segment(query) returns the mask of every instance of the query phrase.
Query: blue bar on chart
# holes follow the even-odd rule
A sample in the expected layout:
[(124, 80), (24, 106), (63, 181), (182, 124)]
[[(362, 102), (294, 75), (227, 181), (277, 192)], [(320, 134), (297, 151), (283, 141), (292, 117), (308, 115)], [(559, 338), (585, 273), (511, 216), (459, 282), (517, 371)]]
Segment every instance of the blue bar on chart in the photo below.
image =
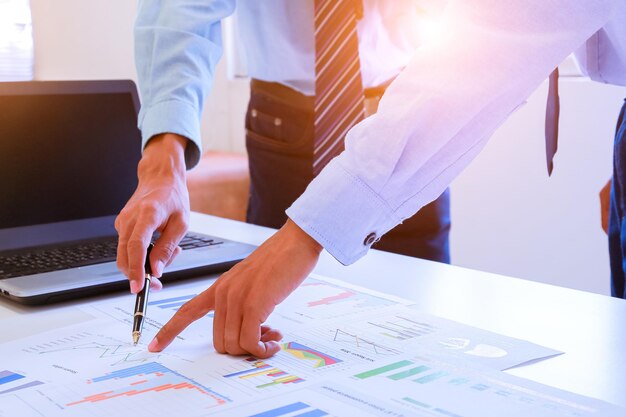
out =
[(159, 300), (152, 301), (147, 304), (150, 306), (156, 306), (161, 309), (174, 309), (176, 310), (188, 301), (196, 296), (198, 294), (191, 294), (187, 295)]
[(292, 413), (298, 411), (309, 408), (311, 407), (309, 405), (302, 402), (299, 402), (291, 404), (285, 406), (263, 412), (249, 416), (252, 417), (277, 417)]
[(314, 409), (303, 413), (295, 415), (294, 417), (321, 417), (326, 416), (329, 414), (324, 411), (318, 409)]
[[(116, 400), (123, 397), (154, 392), (162, 392), (168, 390), (176, 390), (183, 389), (209, 397), (215, 401), (215, 405), (221, 405), (232, 401), (229, 398), (209, 388), (186, 376), (168, 368), (157, 362), (152, 362), (128, 368), (116, 370), (101, 376), (90, 379), (89, 383), (96, 384), (105, 381), (118, 380), (117, 388), (111, 388), (106, 391), (88, 396), (67, 404), (68, 406), (110, 400)], [(142, 384), (141, 389), (137, 389), (137, 384)]]
[(25, 384), (20, 385), (12, 388), (0, 391), (0, 395), (4, 394), (21, 390), (35, 386), (41, 385), (44, 383), (40, 381), (32, 381)]
[[(25, 376), (8, 370), (0, 371), (0, 394), (4, 394), (24, 389), (43, 384), (43, 382), (39, 381), (28, 381), (28, 379), (21, 381), (21, 380), (26, 378)], [(19, 382), (12, 384), (15, 381), (19, 381)]]
[(459, 415), (440, 408), (435, 408), (434, 411), (442, 415), (450, 417), (463, 417)]
[(0, 385), (4, 384), (20, 379), (25, 378), (25, 376), (6, 370), (2, 371), (0, 371)]

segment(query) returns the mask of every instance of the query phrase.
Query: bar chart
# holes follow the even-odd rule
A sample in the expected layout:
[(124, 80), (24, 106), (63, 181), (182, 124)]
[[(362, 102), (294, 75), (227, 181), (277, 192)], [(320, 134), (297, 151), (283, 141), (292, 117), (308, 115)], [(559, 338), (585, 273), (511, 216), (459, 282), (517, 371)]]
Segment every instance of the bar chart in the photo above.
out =
[(241, 362), (239, 366), (240, 370), (223, 375), (223, 378), (231, 379), (238, 382), (240, 386), (246, 386), (247, 388), (264, 389), (290, 384), (297, 384), (305, 381), (304, 379), (290, 373), (270, 364), (265, 361), (250, 357)]
[(123, 404), (131, 400), (137, 405), (154, 400), (158, 397), (161, 403), (165, 403), (162, 397), (175, 398), (177, 403), (184, 402), (189, 407), (213, 408), (231, 402), (229, 398), (180, 373), (170, 369), (157, 361), (113, 371), (104, 375), (98, 376), (86, 381), (86, 390), (93, 392), (73, 401), (67, 402), (64, 406), (71, 408), (103, 402), (116, 402)]
[(309, 404), (302, 402), (297, 402), (269, 410), (258, 413), (248, 417), (279, 417), (287, 415), (296, 416), (319, 417), (326, 416), (329, 414), (322, 410), (311, 407)]
[(304, 324), (320, 320), (335, 319), (346, 316), (373, 311), (395, 305), (395, 301), (325, 281), (309, 278), (281, 304), (277, 307), (276, 312), (288, 317), (292, 321)]
[[(184, 304), (194, 298), (198, 294), (188, 294), (180, 296), (167, 298), (155, 300), (148, 302), (148, 306), (162, 310), (175, 312), (179, 310)], [(212, 311), (207, 314), (208, 317), (214, 317), (214, 312)]]
[(27, 376), (19, 373), (8, 370), (0, 371), (0, 395), (15, 392), (43, 384), (43, 382), (27, 378)]
[(148, 302), (148, 306), (153, 306), (163, 310), (171, 310), (176, 311), (184, 304), (198, 294), (191, 294), (175, 297), (167, 298), (159, 300), (156, 300)]

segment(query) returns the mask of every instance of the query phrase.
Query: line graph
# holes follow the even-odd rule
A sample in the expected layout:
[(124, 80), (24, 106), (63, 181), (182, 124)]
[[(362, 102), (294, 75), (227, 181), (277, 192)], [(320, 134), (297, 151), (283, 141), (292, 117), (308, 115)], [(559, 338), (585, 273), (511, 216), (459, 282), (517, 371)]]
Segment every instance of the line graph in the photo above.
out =
[(402, 353), (401, 351), (370, 340), (353, 333), (338, 328), (335, 329), (332, 341), (336, 343), (350, 345), (348, 346), (359, 348), (378, 355), (394, 355)]
[(89, 332), (81, 332), (50, 340), (24, 349), (22, 351), (43, 358), (47, 361), (56, 360), (65, 361), (68, 356), (72, 358), (75, 364), (79, 363), (88, 366), (96, 361), (110, 367), (135, 365), (157, 360), (165, 357), (176, 358), (189, 364), (190, 360), (175, 354), (163, 353), (154, 353), (148, 352), (145, 345), (141, 344), (136, 346), (129, 342), (125, 342), (113, 337)]
[(134, 346), (130, 344), (110, 343), (104, 343), (94, 341), (63, 347), (53, 348), (46, 350), (39, 350), (38, 354), (49, 354), (72, 351), (78, 353), (82, 351), (92, 353), (95, 359), (100, 359), (107, 360), (111, 366), (116, 366), (125, 363), (143, 363), (148, 361), (152, 361), (160, 357), (160, 355), (147, 355), (144, 346)]
[(373, 327), (380, 334), (387, 337), (402, 341), (428, 335), (436, 331), (437, 329), (428, 323), (421, 322), (401, 315), (394, 315), (393, 317), (387, 320), (379, 321), (368, 321), (367, 324)]

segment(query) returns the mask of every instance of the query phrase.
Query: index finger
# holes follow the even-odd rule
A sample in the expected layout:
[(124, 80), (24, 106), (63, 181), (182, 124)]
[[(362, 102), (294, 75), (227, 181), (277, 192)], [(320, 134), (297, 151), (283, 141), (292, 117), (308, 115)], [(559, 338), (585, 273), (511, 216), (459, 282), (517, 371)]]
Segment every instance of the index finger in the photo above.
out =
[(159, 352), (166, 348), (175, 338), (179, 334), (193, 322), (203, 317), (214, 308), (214, 287), (212, 286), (183, 305), (166, 324), (162, 327), (158, 333), (148, 346), (148, 350), (152, 352)]

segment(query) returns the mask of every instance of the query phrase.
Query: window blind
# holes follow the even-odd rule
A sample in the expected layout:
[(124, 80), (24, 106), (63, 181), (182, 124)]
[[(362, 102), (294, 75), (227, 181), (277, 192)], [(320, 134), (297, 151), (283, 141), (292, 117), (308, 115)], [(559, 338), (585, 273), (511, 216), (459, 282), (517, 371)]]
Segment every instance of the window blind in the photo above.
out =
[(31, 13), (29, 0), (0, 0), (0, 81), (12, 81), (29, 80), (33, 79), (33, 46)]

